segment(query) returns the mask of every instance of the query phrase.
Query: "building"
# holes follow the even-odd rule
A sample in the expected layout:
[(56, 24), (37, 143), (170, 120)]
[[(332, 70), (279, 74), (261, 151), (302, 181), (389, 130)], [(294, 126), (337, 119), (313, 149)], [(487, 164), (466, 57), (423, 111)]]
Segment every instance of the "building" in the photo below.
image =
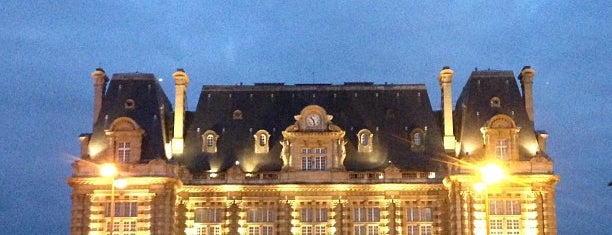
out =
[[(185, 98), (190, 78), (181, 68), (173, 74), (176, 87), (174, 109), (153, 74), (139, 73), (114, 74), (110, 82), (102, 68), (93, 71), (94, 99), (93, 132), (80, 135), (81, 159), (74, 163), (73, 175), (67, 180), (72, 189), (71, 234), (108, 234), (111, 229), (117, 234), (181, 234), (206, 235), (229, 234), (271, 235), (298, 234), (305, 235), (426, 234), (556, 234), (555, 185), (559, 178), (554, 172), (552, 160), (546, 153), (546, 132), (534, 130), (532, 87), (535, 71), (526, 65), (518, 77), (520, 88), (512, 71), (473, 71), (453, 109), (451, 86), (453, 71), (447, 67), (443, 68), (438, 77), (442, 94), (442, 110), (433, 110), (425, 85), (376, 85), (372, 83), (316, 84), (285, 85), (281, 83), (227, 86), (203, 86), (196, 111), (186, 111)], [(118, 173), (102, 175), (100, 167), (112, 162)]]

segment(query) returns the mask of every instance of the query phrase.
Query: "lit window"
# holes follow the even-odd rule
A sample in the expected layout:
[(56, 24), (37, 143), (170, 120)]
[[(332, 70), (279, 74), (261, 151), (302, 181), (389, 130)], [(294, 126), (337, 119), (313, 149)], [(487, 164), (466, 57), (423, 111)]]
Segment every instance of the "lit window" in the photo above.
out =
[(378, 225), (355, 225), (354, 228), (354, 234), (357, 235), (378, 235)]
[(406, 211), (406, 216), (407, 223), (406, 231), (407, 229), (407, 234), (412, 235), (431, 235), (433, 226), (433, 212), (431, 207), (418, 207), (414, 206), (412, 207), (408, 207)]
[(222, 220), (223, 209), (221, 208), (198, 208), (194, 210), (195, 218), (195, 223), (220, 223)]
[(360, 141), (361, 145), (368, 145), (369, 137), (367, 134), (361, 134)]
[(214, 136), (212, 135), (207, 135), (206, 140), (206, 146), (209, 147), (213, 147), (214, 145)]
[(199, 225), (197, 224), (195, 225), (196, 229), (196, 235), (221, 235), (221, 226), (219, 225)]
[(275, 211), (271, 208), (252, 208), (247, 210), (247, 222), (274, 222), (276, 218), (276, 216)]
[(215, 131), (211, 130), (206, 130), (202, 135), (202, 142), (203, 140), (202, 147), (202, 151), (205, 152), (212, 153), (216, 153), (217, 151), (217, 143), (219, 136), (220, 135), (217, 135)]
[(316, 208), (302, 208), (300, 212), (301, 215), (300, 220), (302, 223), (301, 227), (302, 235), (325, 235), (326, 231), (327, 215), (328, 209), (323, 207), (318, 207)]
[(269, 225), (270, 226), (267, 225), (263, 226), (248, 226), (248, 235), (273, 235), (273, 226)]
[(508, 235), (516, 235), (520, 234), (520, 224), (519, 222), (521, 218), (521, 206), (519, 200), (489, 200), (490, 212), (490, 222), (491, 234)]
[(490, 206), (490, 214), (493, 215), (520, 215), (521, 211), (520, 210), (520, 201), (516, 200), (490, 200), (489, 204)]
[[(114, 208), (115, 210), (114, 217), (136, 217), (137, 215), (137, 203), (135, 202), (115, 202)], [(111, 205), (110, 201), (109, 203), (106, 203), (106, 207), (105, 214), (106, 217), (110, 217)]]
[(269, 144), (270, 134), (265, 130), (259, 130), (253, 135), (254, 139), (254, 152), (257, 153), (268, 153), (269, 151)]
[(121, 142), (117, 143), (117, 150), (118, 160), (121, 162), (129, 162), (129, 159), (131, 150), (131, 146), (130, 142)]
[(358, 207), (354, 209), (354, 222), (376, 222), (380, 221), (380, 208), (376, 207)]
[(407, 221), (414, 222), (422, 221), (425, 222), (429, 222), (433, 221), (432, 216), (432, 208), (430, 207), (419, 208), (417, 207), (408, 207), (407, 210)]
[(327, 148), (303, 148), (301, 151), (302, 155), (301, 160), (302, 170), (309, 171), (319, 171), (326, 170), (327, 166)]
[(301, 211), (301, 221), (304, 222), (327, 222), (327, 215), (328, 209), (326, 208), (302, 208)]
[[(136, 235), (137, 209), (137, 202), (116, 202), (114, 206), (114, 217), (113, 226), (112, 230), (114, 235)], [(110, 234), (111, 203), (109, 202), (105, 204), (106, 230), (105, 228), (106, 234)]]
[(503, 160), (507, 160), (508, 158), (508, 149), (509, 141), (506, 139), (496, 140), (496, 154), (497, 158)]
[(372, 152), (373, 150), (373, 138), (372, 140), (373, 135), (372, 132), (367, 129), (363, 129), (358, 132), (357, 136), (358, 140), (358, 145), (357, 145), (359, 153), (360, 152)]

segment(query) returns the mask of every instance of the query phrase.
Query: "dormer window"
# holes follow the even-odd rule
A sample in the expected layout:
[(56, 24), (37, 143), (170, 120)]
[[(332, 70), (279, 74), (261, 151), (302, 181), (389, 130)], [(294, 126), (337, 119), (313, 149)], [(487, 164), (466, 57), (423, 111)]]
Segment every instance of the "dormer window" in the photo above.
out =
[(493, 117), (480, 129), (483, 135), (483, 140), (485, 148), (485, 154), (486, 158), (496, 158), (502, 160), (519, 160), (519, 151), (517, 141), (517, 137), (521, 127), (517, 127), (513, 119), (509, 116), (500, 114)]
[(263, 130), (259, 130), (253, 135), (254, 139), (254, 149), (255, 153), (268, 153), (269, 151), (269, 139), (270, 135), (267, 131)]
[(107, 154), (113, 157), (112, 161), (124, 163), (131, 163), (140, 161), (142, 138), (144, 132), (133, 119), (126, 117), (121, 117), (114, 120), (111, 124), (109, 129), (105, 131), (107, 141), (115, 146), (109, 146)]
[(424, 151), (425, 147), (424, 142), (425, 132), (422, 128), (417, 128), (412, 131), (411, 130), (410, 136), (411, 150), (414, 152), (420, 152)]
[(372, 139), (373, 135), (372, 132), (366, 129), (363, 129), (359, 131), (357, 135), (359, 143), (358, 144), (358, 152), (372, 152), (373, 150), (373, 146)]
[(210, 130), (207, 130), (202, 136), (203, 142), (202, 146), (202, 150), (203, 152), (212, 153), (216, 153), (217, 151), (217, 143), (219, 136), (214, 131)]

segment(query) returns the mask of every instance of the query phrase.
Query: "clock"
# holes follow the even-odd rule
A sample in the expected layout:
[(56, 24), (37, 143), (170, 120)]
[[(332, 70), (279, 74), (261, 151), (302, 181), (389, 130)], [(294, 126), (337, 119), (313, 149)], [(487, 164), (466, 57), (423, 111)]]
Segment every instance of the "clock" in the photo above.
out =
[(321, 121), (321, 119), (319, 115), (317, 114), (309, 114), (306, 118), (306, 123), (308, 127), (314, 127), (319, 125)]

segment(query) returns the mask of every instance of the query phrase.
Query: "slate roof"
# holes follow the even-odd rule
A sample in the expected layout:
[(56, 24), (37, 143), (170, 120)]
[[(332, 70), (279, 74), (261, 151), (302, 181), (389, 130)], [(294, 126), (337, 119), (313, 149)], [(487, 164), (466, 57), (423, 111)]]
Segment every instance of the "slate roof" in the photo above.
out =
[[(506, 71), (489, 70), (485, 71), (473, 71), (470, 76), (456, 104), (454, 115), (454, 133), (458, 141), (464, 143), (480, 143), (482, 146), (483, 138), (480, 129), (489, 119), (498, 114), (504, 114), (512, 118), (520, 129), (517, 140), (519, 147), (519, 155), (521, 160), (527, 160), (533, 155), (527, 151), (527, 146), (537, 146), (537, 142), (533, 122), (529, 120), (519, 87), (512, 71)], [(493, 97), (499, 97), (501, 102), (500, 107), (492, 107), (490, 102)]]
[[(203, 86), (196, 111), (187, 114), (187, 127), (185, 141), (185, 152), (179, 161), (184, 164), (194, 173), (206, 171), (210, 169), (225, 170), (233, 165), (235, 161), (257, 161), (256, 171), (279, 171), (283, 165), (280, 158), (282, 130), (295, 123), (294, 115), (298, 115), (304, 107), (314, 104), (323, 107), (329, 115), (333, 115), (332, 122), (346, 132), (345, 138), (348, 142), (346, 146), (347, 156), (344, 163), (347, 169), (356, 171), (373, 170), (380, 170), (388, 165), (389, 160), (400, 169), (420, 171), (437, 171), (444, 165), (436, 160), (443, 152), (440, 128), (432, 110), (425, 85), (375, 85), (371, 83), (345, 83), (344, 85), (310, 84), (285, 85), (281, 84), (259, 84), (246, 86)], [(357, 133), (362, 129), (368, 129), (374, 133), (374, 153), (357, 153)], [(254, 154), (253, 135), (259, 130), (266, 130), (271, 134), (270, 141), (271, 146), (269, 154)], [(208, 130), (214, 130), (219, 136), (217, 154), (202, 153), (202, 134)], [(427, 130), (424, 140), (425, 148), (424, 152), (413, 152), (410, 148), (409, 134), (415, 127)], [(234, 110), (241, 110), (244, 119), (233, 119)]]
[[(109, 128), (112, 122), (119, 117), (128, 117), (136, 121), (139, 126), (145, 131), (142, 142), (142, 150), (141, 161), (145, 162), (157, 158), (165, 158), (163, 131), (165, 129), (169, 137), (166, 141), (170, 141), (171, 136), (172, 116), (172, 106), (157, 80), (153, 74), (145, 73), (123, 73), (113, 75), (106, 91), (103, 96), (100, 114), (94, 125), (94, 130), (90, 142), (90, 146), (95, 145), (101, 145), (106, 146), (105, 135), (104, 130)], [(128, 99), (134, 100), (134, 108), (126, 108), (125, 104)], [(164, 118), (165, 126), (162, 127), (162, 123), (161, 118)], [(162, 106), (165, 108), (163, 113), (159, 110)]]

